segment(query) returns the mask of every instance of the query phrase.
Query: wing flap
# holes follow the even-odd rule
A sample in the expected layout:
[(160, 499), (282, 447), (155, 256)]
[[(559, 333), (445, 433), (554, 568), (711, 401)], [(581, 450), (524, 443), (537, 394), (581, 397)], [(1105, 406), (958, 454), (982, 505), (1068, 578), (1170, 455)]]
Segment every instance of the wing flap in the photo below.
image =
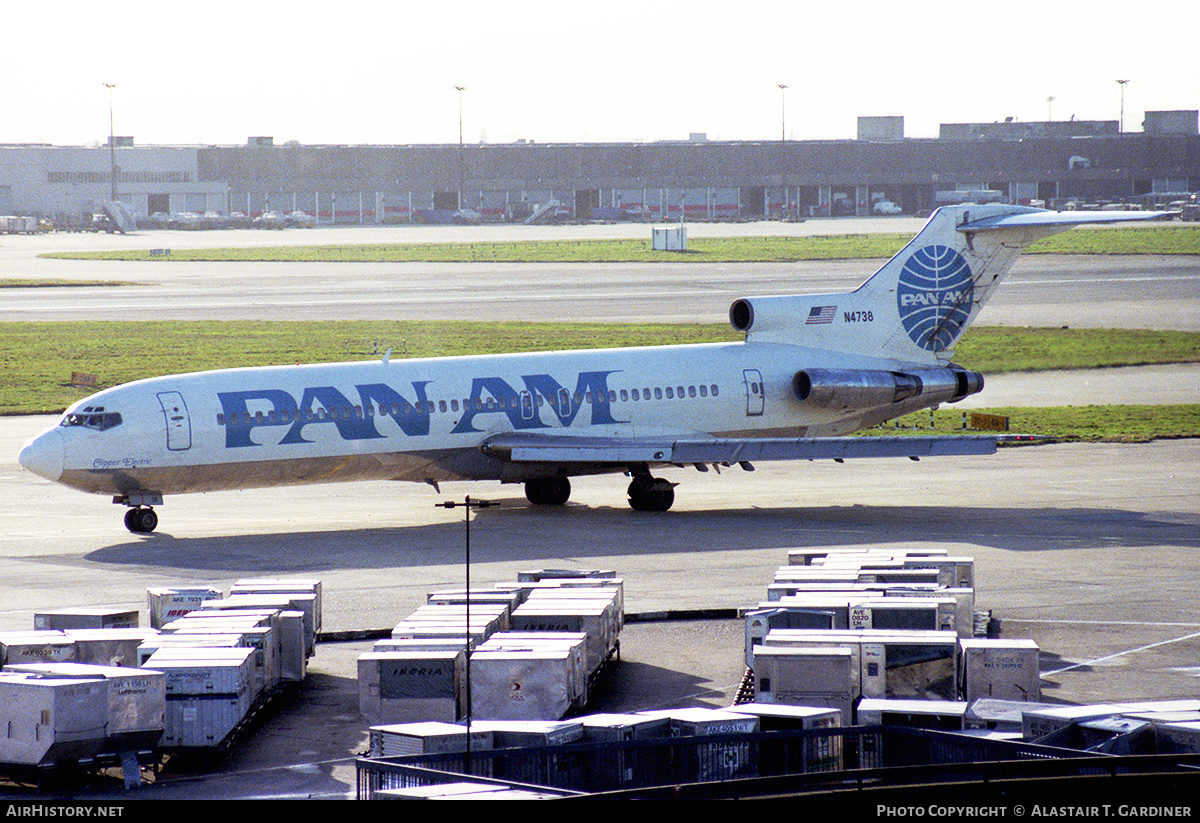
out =
[(887, 436), (784, 438), (579, 438), (546, 435), (510, 434), (490, 438), (482, 447), (485, 452), (516, 462), (534, 462), (568, 464), (695, 463), (733, 463), (746, 461), (844, 459), (874, 457), (911, 457), (994, 454), (999, 437), (992, 435), (953, 436)]

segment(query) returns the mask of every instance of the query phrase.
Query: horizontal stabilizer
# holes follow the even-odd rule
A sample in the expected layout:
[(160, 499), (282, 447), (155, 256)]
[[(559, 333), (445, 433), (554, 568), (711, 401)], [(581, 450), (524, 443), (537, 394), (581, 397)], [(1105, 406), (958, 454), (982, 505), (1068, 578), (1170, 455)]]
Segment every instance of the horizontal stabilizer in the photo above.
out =
[(913, 457), (992, 454), (996, 452), (998, 437), (990, 435), (960, 436), (878, 436), (799, 438), (582, 438), (514, 434), (491, 437), (482, 447), (484, 452), (516, 462), (535, 462), (560, 464), (703, 463), (731, 463), (747, 461), (841, 459), (873, 457)]
[(1064, 212), (1046, 211), (1004, 214), (967, 221), (957, 226), (958, 231), (963, 232), (990, 231), (1011, 228), (1066, 227), (1088, 224), (1103, 224), (1125, 222), (1167, 220), (1175, 215), (1171, 212), (1123, 211), (1091, 212), (1068, 211)]

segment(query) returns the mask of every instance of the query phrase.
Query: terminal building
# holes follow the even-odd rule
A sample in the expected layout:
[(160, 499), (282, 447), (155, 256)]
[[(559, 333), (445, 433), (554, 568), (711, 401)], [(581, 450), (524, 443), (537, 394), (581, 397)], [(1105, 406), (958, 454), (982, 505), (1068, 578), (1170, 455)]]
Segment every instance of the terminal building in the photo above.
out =
[(638, 143), (550, 143), (390, 145), (277, 145), (271, 137), (252, 137), (241, 146), (140, 146), (130, 137), (114, 137), (112, 146), (0, 145), (0, 214), (77, 215), (111, 199), (113, 191), (141, 221), (155, 215), (186, 213), (256, 216), (301, 211), (324, 223), (382, 224), (466, 219), (498, 222), (534, 219), (704, 221), (871, 214), (877, 202), (895, 203), (904, 214), (927, 213), (952, 191), (991, 190), (1009, 202), (1061, 207), (1070, 201), (1093, 204), (1167, 201), (1200, 189), (1200, 137), (1197, 110), (1148, 112), (1140, 132), (1121, 132), (1116, 121), (1069, 121), (942, 124), (938, 139), (906, 139), (902, 117), (861, 117), (854, 140), (709, 141), (700, 133), (687, 140)]

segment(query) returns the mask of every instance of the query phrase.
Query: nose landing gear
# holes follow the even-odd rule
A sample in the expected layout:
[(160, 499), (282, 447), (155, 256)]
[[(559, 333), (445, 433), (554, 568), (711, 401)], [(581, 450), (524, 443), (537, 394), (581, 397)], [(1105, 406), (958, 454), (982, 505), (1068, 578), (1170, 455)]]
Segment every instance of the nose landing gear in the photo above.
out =
[(136, 533), (149, 533), (154, 531), (158, 523), (158, 516), (152, 508), (144, 507), (137, 507), (128, 509), (125, 515), (124, 522), (129, 531)]
[(129, 507), (124, 517), (124, 524), (130, 532), (142, 534), (153, 532), (158, 524), (158, 517), (152, 506), (163, 504), (162, 494), (150, 492), (135, 492), (125, 495), (115, 496), (111, 502)]

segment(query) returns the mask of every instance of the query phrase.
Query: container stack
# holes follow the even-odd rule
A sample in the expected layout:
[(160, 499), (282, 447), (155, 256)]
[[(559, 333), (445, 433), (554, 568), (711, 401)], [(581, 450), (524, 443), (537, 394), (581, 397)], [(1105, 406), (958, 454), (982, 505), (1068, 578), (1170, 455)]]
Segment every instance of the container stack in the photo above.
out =
[(491, 589), (437, 591), (428, 595), (428, 602), (395, 626), (390, 636), (358, 659), (360, 709), (364, 715), (381, 724), (433, 721), (454, 722), (467, 716), (466, 653), (470, 646), (470, 705), (473, 718), (497, 720), (557, 720), (586, 705), (590, 681), (615, 651), (624, 620), (623, 581), (610, 572), (569, 572), (556, 570), (523, 572), (515, 582), (496, 583)]
[(106, 762), (112, 756), (125, 767), (127, 782), (138, 779), (138, 759), (174, 749), (206, 749), (224, 745), (241, 722), (282, 685), (303, 679), (320, 624), (320, 580), (238, 580), (231, 597), (222, 599), (220, 590), (209, 586), (153, 588), (146, 595), (151, 628), (141, 628), (139, 610), (121, 606), (92, 606), (37, 612), (34, 631), (0, 633), (0, 729), (6, 723), (11, 732), (0, 744), (0, 765), (50, 767), (63, 762)]
[[(889, 701), (898, 701), (892, 710), (911, 724), (939, 728), (962, 727), (967, 702), (981, 698), (1033, 702), (1040, 700), (1037, 645), (1031, 641), (976, 637), (974, 560), (937, 549), (907, 550), (809, 549), (790, 550), (789, 565), (780, 568), (768, 588), (767, 599), (745, 611), (745, 660), (754, 678), (755, 703), (838, 708), (846, 723), (855, 722), (858, 708), (868, 700), (871, 719), (887, 715)], [(914, 700), (956, 704), (950, 708), (913, 710)]]

